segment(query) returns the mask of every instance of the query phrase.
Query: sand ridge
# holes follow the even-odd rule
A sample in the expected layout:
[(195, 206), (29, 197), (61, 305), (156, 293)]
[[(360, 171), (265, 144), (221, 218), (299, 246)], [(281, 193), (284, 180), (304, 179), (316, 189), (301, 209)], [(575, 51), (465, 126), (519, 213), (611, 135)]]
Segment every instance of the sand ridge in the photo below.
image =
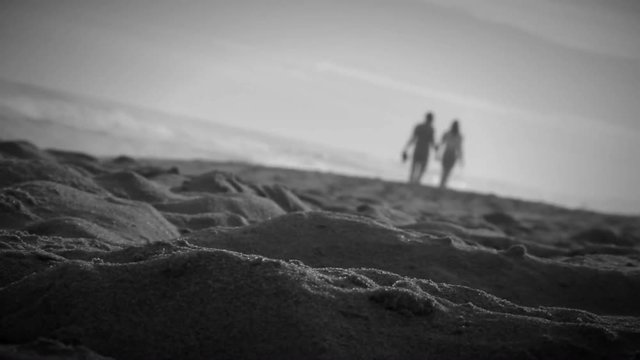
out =
[(79, 153), (40, 149), (26, 142), (0, 142), (4, 179), (0, 186), (0, 358), (231, 358), (394, 359), (431, 358), (441, 359), (632, 358), (640, 353), (640, 255), (640, 217), (608, 215), (489, 195), (450, 191), (363, 178), (255, 166), (246, 164), (118, 158), (102, 159)]
[[(480, 354), (479, 357), (568, 356), (621, 356), (631, 349), (639, 336), (612, 318), (604, 321), (586, 312), (540, 308), (530, 311), (485, 294), (467, 290), (462, 303), (456, 288), (434, 291), (444, 285), (399, 277), (392, 285), (381, 285), (357, 270), (341, 269), (314, 269), (305, 265), (219, 250), (189, 250), (134, 263), (114, 264), (67, 262), (0, 290), (1, 328), (0, 337), (16, 344), (41, 336), (86, 344), (93, 350), (120, 358), (152, 358), (253, 357), (255, 353), (265, 357), (308, 358), (370, 358), (393, 349), (396, 357), (432, 356), (445, 358), (454, 351), (462, 358)], [(26, 306), (30, 308), (29, 312), (18, 311)], [(51, 314), (50, 308), (60, 309)]]
[(498, 251), (449, 235), (406, 232), (375, 221), (350, 215), (327, 212), (309, 212), (285, 215), (253, 226), (210, 233), (206, 230), (186, 235), (183, 239), (200, 246), (225, 249), (283, 259), (296, 259), (314, 267), (363, 267), (380, 269), (406, 276), (462, 285), (484, 290), (501, 297), (528, 306), (542, 305), (584, 309), (602, 314), (623, 315), (638, 315), (640, 311), (640, 271), (622, 272), (572, 265), (543, 259), (528, 255), (524, 245), (515, 245), (504, 251)]

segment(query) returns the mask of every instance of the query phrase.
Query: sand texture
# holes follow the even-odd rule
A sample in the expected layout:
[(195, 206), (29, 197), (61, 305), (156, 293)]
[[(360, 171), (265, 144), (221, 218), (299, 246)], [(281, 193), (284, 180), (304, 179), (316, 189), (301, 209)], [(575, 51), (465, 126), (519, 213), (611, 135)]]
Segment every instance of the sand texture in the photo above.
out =
[(3, 141), (0, 145), (0, 359), (507, 359), (637, 359), (640, 354), (640, 217), (604, 214), (482, 194), (437, 189), (373, 179), (228, 163), (128, 158), (100, 159), (80, 153), (39, 149), (30, 143)]

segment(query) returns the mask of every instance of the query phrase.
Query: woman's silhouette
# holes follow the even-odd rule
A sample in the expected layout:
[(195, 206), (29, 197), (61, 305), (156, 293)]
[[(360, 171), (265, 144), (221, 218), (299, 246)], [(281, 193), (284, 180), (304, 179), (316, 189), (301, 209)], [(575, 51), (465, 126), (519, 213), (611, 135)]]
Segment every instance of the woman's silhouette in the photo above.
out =
[(450, 130), (443, 135), (439, 148), (441, 149), (442, 171), (440, 186), (442, 189), (446, 188), (446, 185), (451, 172), (456, 162), (462, 163), (463, 159), (462, 144), (463, 140), (458, 120), (455, 120), (452, 124)]

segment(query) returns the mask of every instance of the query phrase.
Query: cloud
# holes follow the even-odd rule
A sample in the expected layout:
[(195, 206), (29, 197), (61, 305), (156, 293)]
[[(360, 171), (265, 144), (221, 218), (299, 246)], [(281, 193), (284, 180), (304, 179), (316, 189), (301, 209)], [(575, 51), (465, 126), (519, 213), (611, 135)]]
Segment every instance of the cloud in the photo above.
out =
[(615, 3), (590, 0), (572, 0), (564, 1), (542, 0), (496, 0), (488, 1), (466, 0), (423, 0), (423, 2), (464, 11), (480, 19), (510, 26), (564, 46), (605, 55), (640, 60), (640, 21), (640, 7), (628, 0), (622, 0)]
[(152, 122), (147, 119), (141, 118), (118, 108), (109, 108), (78, 104), (71, 101), (47, 100), (28, 95), (10, 96), (0, 95), (0, 107), (18, 115), (33, 120), (52, 122), (72, 128), (122, 135), (136, 134), (142, 138), (148, 138), (160, 140), (174, 139), (175, 134), (170, 128), (164, 125)]
[(343, 77), (360, 81), (383, 88), (430, 99), (437, 100), (451, 104), (481, 110), (485, 110), (493, 112), (513, 112), (519, 110), (481, 99), (442, 91), (403, 81), (381, 74), (370, 72), (366, 70), (354, 68), (328, 61), (324, 61), (315, 64), (315, 70), (319, 72), (330, 73), (338, 75)]
[(362, 69), (346, 66), (330, 61), (317, 62), (313, 70), (319, 73), (329, 73), (388, 90), (442, 102), (452, 105), (460, 111), (468, 110), (473, 112), (476, 116), (481, 112), (496, 119), (508, 119), (509, 123), (521, 126), (525, 125), (532, 129), (544, 128), (548, 131), (556, 131), (561, 130), (569, 133), (574, 129), (579, 129), (600, 134), (606, 137), (625, 139), (625, 141), (636, 142), (640, 139), (640, 132), (636, 130), (610, 123), (603, 122), (597, 119), (563, 113), (547, 112), (539, 108), (535, 112), (484, 99), (443, 91), (404, 81), (396, 78)]

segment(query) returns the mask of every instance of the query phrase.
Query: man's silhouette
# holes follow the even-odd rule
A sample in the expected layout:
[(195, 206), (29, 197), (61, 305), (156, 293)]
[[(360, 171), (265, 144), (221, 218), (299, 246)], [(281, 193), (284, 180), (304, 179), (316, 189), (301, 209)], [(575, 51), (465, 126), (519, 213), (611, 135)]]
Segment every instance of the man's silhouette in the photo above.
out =
[(433, 114), (429, 111), (425, 116), (425, 121), (416, 126), (408, 142), (403, 151), (403, 161), (406, 161), (407, 157), (407, 152), (411, 145), (414, 145), (414, 149), (413, 153), (412, 162), (409, 179), (409, 183), (420, 183), (421, 179), (426, 171), (429, 157), (429, 151), (432, 146), (437, 151), (437, 147), (434, 140), (435, 138), (434, 130), (432, 125), (433, 121)]

